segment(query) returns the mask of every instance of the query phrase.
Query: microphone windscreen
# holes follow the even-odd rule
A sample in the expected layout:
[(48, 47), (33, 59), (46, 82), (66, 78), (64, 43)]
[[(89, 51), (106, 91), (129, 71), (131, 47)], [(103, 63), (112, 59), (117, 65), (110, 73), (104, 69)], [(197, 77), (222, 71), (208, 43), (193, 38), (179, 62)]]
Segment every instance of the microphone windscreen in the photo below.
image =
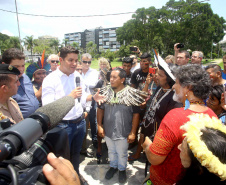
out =
[(35, 112), (43, 113), (44, 114), (49, 117), (50, 121), (50, 125), (47, 127), (50, 129), (54, 128), (66, 115), (75, 105), (75, 102), (73, 97), (69, 96), (65, 96), (55, 101), (37, 109)]

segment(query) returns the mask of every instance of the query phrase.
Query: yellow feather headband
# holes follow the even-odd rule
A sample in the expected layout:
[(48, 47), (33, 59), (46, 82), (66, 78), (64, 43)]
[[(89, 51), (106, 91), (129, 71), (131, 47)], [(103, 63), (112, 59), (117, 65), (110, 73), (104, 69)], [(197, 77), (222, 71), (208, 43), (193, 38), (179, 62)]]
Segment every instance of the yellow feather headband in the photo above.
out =
[(200, 138), (202, 134), (202, 130), (206, 128), (210, 128), (221, 131), (222, 132), (226, 134), (226, 126), (222, 124), (220, 120), (215, 117), (210, 118), (207, 114), (194, 114), (189, 116), (190, 120), (189, 122), (179, 128), (186, 131), (187, 132), (183, 135), (187, 137), (187, 142), (190, 148), (194, 155), (198, 160), (201, 164), (203, 166), (207, 168), (210, 172), (215, 174), (221, 178), (221, 180), (226, 180), (226, 164), (224, 164), (220, 161), (218, 157), (217, 157), (208, 149), (206, 145)]

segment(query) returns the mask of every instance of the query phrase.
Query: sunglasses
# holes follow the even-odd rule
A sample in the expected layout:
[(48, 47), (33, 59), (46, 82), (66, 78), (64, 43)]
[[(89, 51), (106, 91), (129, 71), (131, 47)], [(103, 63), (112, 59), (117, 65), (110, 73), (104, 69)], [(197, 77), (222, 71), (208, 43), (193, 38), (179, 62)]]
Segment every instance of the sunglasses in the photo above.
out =
[(51, 63), (56, 63), (54, 62), (59, 63), (59, 60), (51, 60)]
[(91, 64), (91, 61), (83, 61), (84, 64), (88, 64), (86, 63)]

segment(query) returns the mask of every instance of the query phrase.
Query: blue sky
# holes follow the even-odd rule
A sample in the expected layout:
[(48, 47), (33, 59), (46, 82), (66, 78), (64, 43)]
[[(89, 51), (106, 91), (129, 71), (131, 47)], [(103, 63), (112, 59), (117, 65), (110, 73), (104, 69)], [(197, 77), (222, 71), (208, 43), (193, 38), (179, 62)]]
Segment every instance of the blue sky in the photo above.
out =
[[(29, 13), (27, 14), (62, 15), (88, 15), (107, 14), (127, 12), (133, 12), (142, 7), (149, 8), (147, 7), (153, 6), (160, 9), (168, 0), (96, 0), (25, 0), (17, 0), (17, 4), (18, 12)], [(36, 39), (38, 36), (49, 35), (57, 37), (61, 40), (64, 38), (64, 34), (67, 33), (83, 31), (86, 29), (92, 29), (101, 26), (105, 28), (112, 27), (119, 27), (131, 18), (132, 14), (111, 16), (85, 18), (48, 18), (19, 15), (20, 31), (22, 40), (26, 36), (33, 35)], [(16, 14), (2, 11), (0, 10), (0, 32), (13, 36), (18, 36), (17, 18)], [(213, 12), (226, 19), (226, 13), (225, 9), (226, 5), (226, 0), (206, 0), (211, 5)], [(0, 9), (8, 10), (15, 11), (15, 0), (0, 0)]]

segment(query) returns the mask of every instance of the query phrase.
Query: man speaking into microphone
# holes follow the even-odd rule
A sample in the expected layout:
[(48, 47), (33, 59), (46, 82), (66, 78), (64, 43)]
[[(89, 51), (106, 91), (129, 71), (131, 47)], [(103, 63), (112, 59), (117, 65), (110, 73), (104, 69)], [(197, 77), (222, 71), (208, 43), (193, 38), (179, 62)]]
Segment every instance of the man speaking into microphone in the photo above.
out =
[[(104, 102), (104, 96), (99, 95), (99, 92), (93, 96), (89, 94), (85, 93), (82, 82), (80, 74), (75, 70), (77, 65), (79, 51), (71, 46), (65, 46), (60, 51), (60, 66), (58, 69), (51, 73), (44, 79), (42, 87), (42, 104), (45, 105), (54, 101), (64, 96), (68, 95), (72, 95), (75, 99), (75, 105), (63, 119), (58, 126), (65, 129), (68, 133), (70, 149), (71, 157), (71, 161), (77, 173), (79, 174), (79, 157), (83, 139), (85, 135), (86, 126), (83, 113), (83, 109), (82, 105), (85, 105), (86, 101), (90, 101), (93, 99), (98, 102)], [(80, 82), (78, 79), (79, 76)]]

